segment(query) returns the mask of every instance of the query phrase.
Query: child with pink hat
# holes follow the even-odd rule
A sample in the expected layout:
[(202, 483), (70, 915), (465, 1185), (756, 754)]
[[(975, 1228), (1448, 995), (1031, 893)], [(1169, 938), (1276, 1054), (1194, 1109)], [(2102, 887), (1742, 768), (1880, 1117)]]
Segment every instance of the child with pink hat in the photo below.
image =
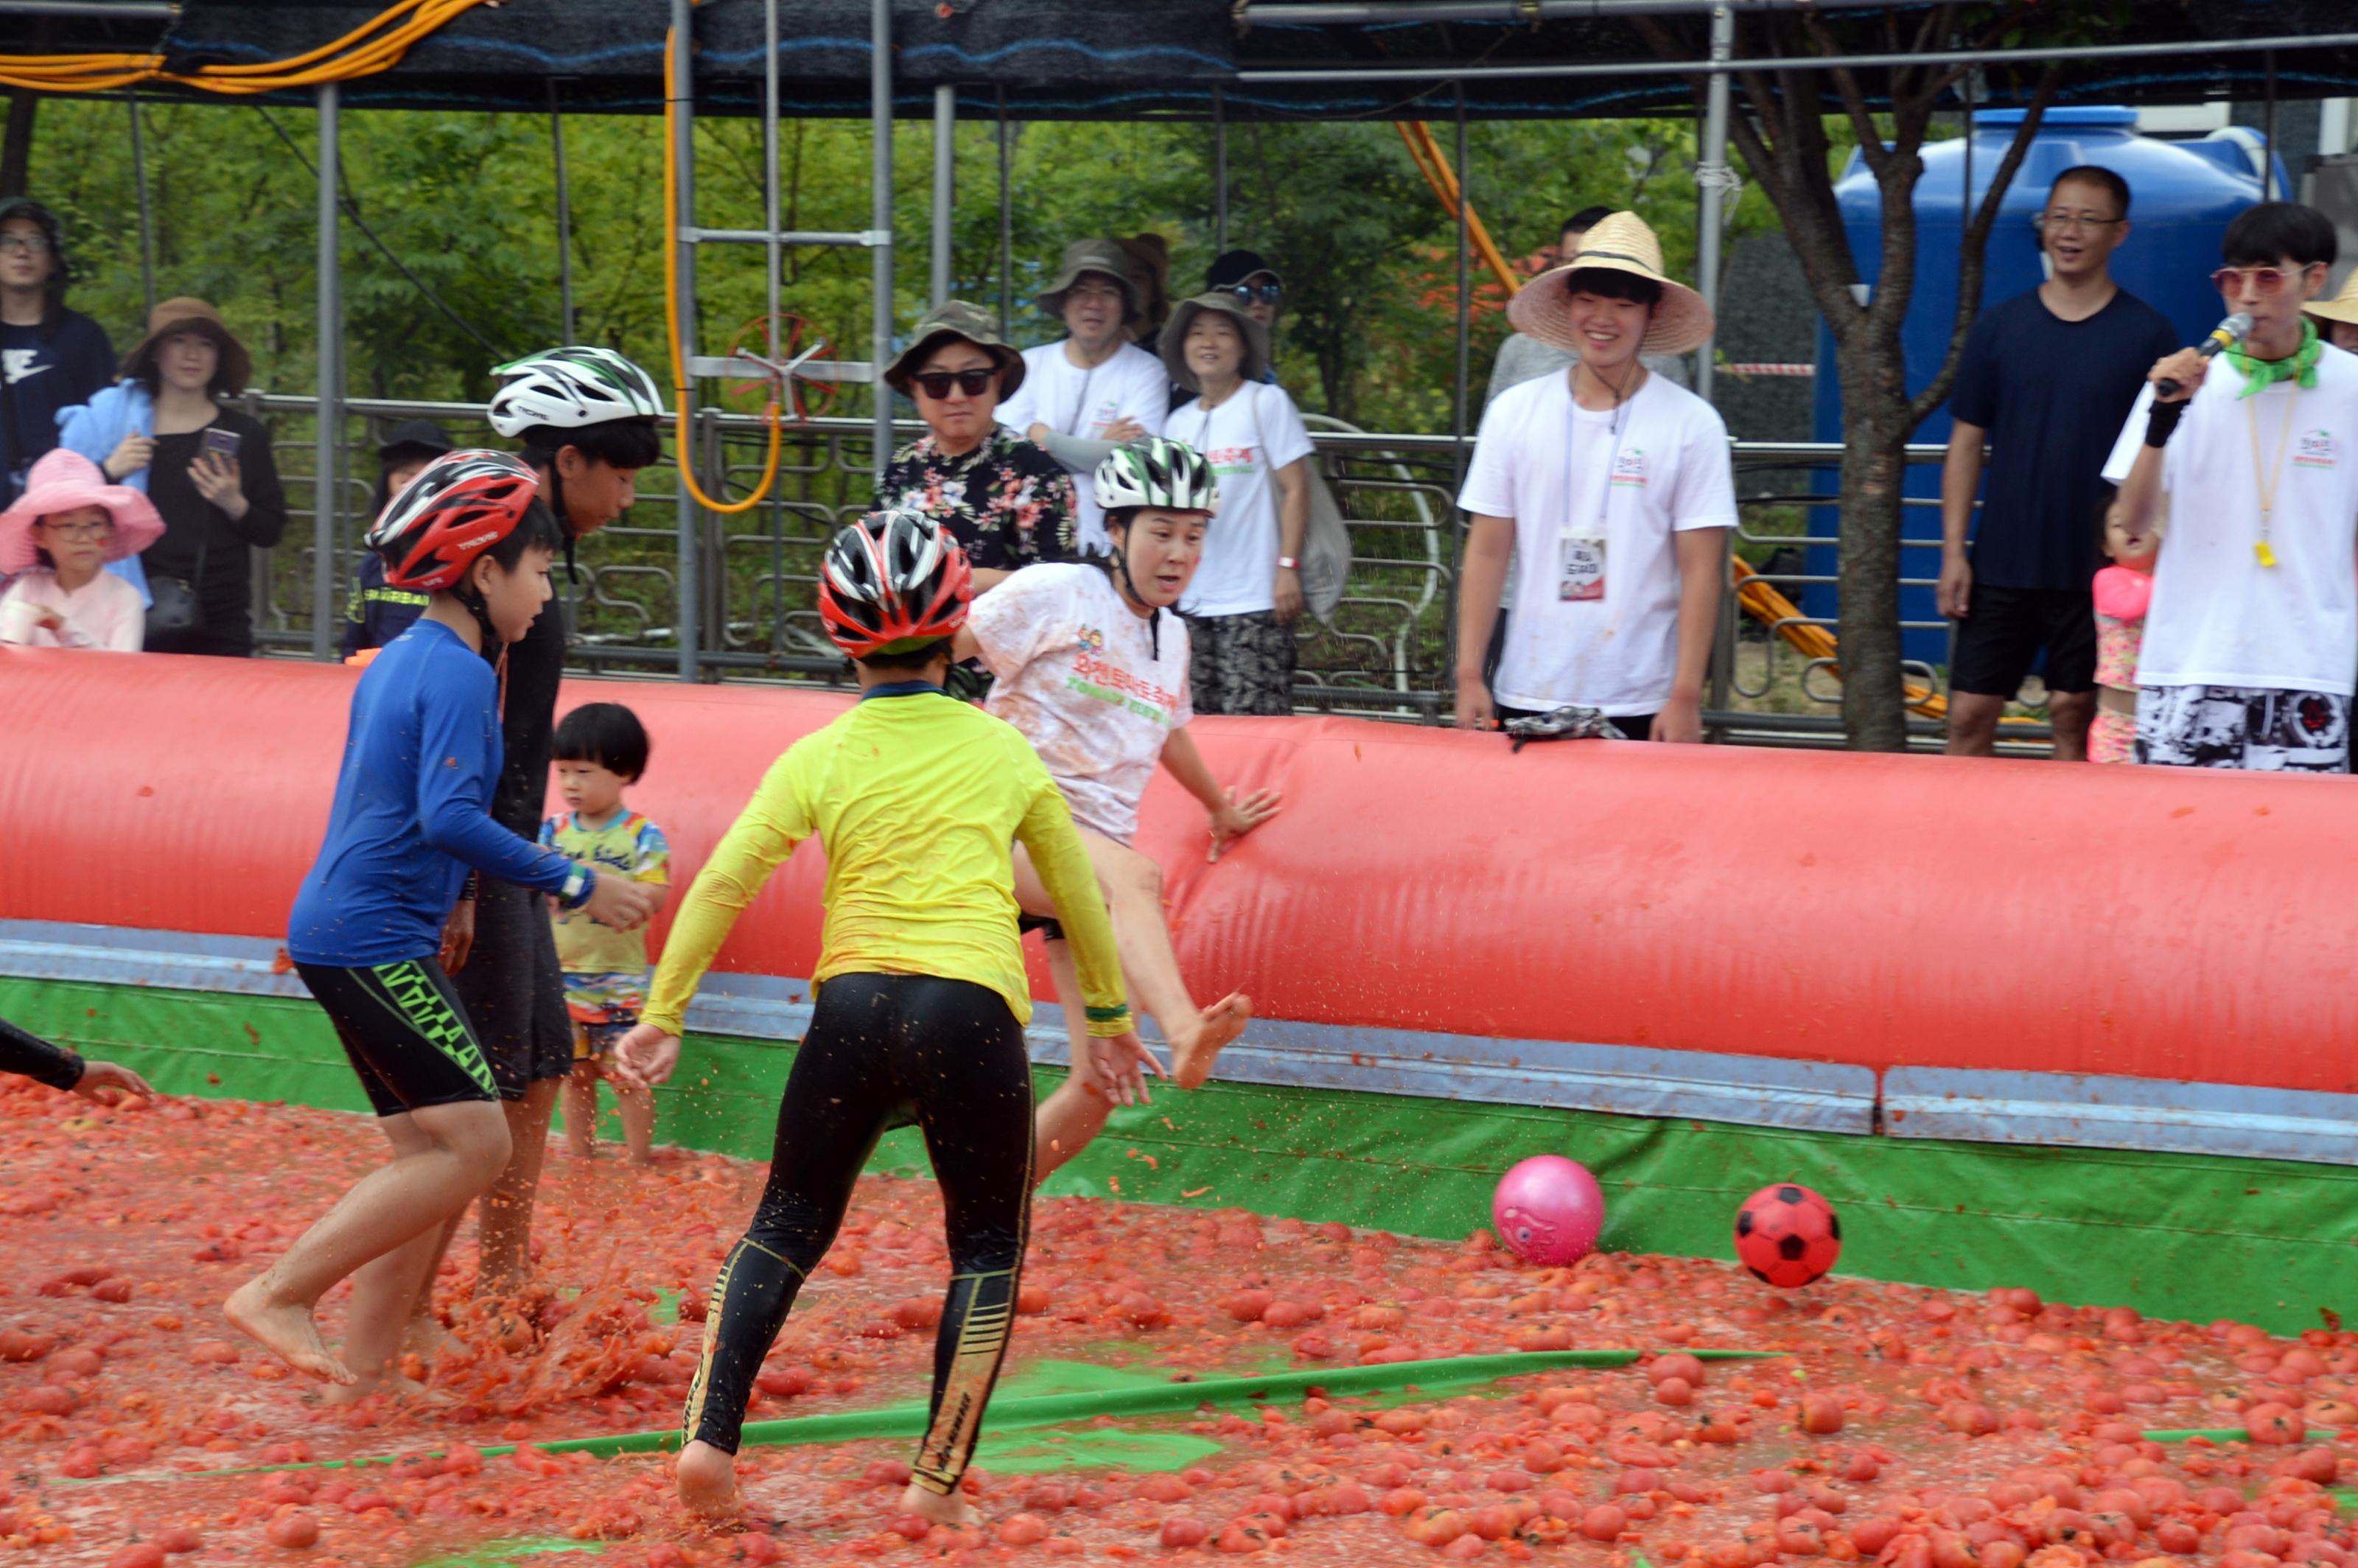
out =
[(70, 449), (58, 449), (42, 457), (30, 470), (25, 493), (0, 516), (0, 579), (15, 579), (0, 600), (0, 643), (140, 652), (146, 611), (140, 592), (132, 583), (102, 569), (106, 563), (135, 556), (161, 536), (165, 525), (151, 502), (136, 490), (107, 483), (98, 466)]

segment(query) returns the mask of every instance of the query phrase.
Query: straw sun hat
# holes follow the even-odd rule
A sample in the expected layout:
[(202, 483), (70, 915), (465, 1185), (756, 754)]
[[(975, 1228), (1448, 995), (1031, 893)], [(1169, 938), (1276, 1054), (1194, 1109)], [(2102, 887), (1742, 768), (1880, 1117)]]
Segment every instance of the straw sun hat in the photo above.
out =
[(1649, 225), (1634, 212), (1611, 213), (1586, 232), (1574, 261), (1540, 276), (1517, 294), (1508, 308), (1513, 328), (1540, 341), (1577, 353), (1584, 348), (1570, 322), (1570, 277), (1575, 271), (1606, 270), (1623, 272), (1658, 284), (1662, 291), (1640, 349), (1645, 353), (1679, 354), (1695, 349), (1713, 335), (1714, 319), (1709, 307), (1695, 290), (1665, 276), (1660, 242)]
[(2353, 270), (2336, 295), (2327, 300), (2313, 300), (2303, 307), (2304, 314), (2327, 321), (2358, 325), (2358, 270)]

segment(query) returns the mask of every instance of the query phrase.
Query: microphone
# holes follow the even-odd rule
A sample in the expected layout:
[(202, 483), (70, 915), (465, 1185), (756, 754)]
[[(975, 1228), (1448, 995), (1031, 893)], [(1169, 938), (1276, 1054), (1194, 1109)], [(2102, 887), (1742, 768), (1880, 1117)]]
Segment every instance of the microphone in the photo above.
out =
[[(2240, 344), (2253, 330), (2254, 320), (2248, 313), (2237, 312), (2224, 319), (2197, 347), (2196, 351), (2204, 361), (2213, 357), (2223, 349)], [(2174, 379), (2167, 378), (2157, 384), (2157, 397), (2174, 396), (2180, 389), (2180, 384)]]

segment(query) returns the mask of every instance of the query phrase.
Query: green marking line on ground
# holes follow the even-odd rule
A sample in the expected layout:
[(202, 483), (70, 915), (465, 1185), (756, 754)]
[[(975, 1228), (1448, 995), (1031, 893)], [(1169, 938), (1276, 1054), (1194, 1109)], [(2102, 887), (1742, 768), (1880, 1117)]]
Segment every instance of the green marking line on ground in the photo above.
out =
[(2214, 1428), (2148, 1431), (2142, 1433), (2143, 1440), (2161, 1444), (2174, 1444), (2200, 1440), (2214, 1443), (2250, 1442), (2248, 1432), (2240, 1428)]
[[(987, 1411), (985, 1431), (1001, 1433), (1108, 1416), (1180, 1413), (1207, 1403), (1254, 1404), (1303, 1396), (1314, 1388), (1330, 1396), (1388, 1391), (1403, 1388), (1450, 1390), (1566, 1368), (1617, 1368), (1633, 1364), (1650, 1352), (1631, 1348), (1504, 1353), (1184, 1381), (1160, 1380), (1077, 1392), (995, 1400)], [(920, 1436), (929, 1418), (924, 1400), (871, 1409), (745, 1423), (741, 1442), (752, 1446)], [(357, 1468), (443, 1456), (439, 1449), (287, 1465), (216, 1468), (92, 1478), (92, 1482), (206, 1478), (301, 1470)], [(580, 1452), (603, 1456), (673, 1450), (679, 1443), (676, 1429), (550, 1441), (528, 1445), (551, 1454)], [(1711, 1359), (1769, 1358), (1785, 1352), (1719, 1350), (1685, 1352)], [(509, 1456), (520, 1445), (505, 1443), (478, 1449), (485, 1458)]]
[(606, 1543), (558, 1538), (528, 1538), (490, 1542), (460, 1552), (438, 1556), (415, 1564), (412, 1568), (499, 1568), (529, 1558), (559, 1553), (602, 1553)]

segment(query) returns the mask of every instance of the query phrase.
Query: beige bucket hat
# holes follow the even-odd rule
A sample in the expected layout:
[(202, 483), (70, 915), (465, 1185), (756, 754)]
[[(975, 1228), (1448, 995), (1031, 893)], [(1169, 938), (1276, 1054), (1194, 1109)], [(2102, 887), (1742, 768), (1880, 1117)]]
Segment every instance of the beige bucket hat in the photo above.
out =
[(1575, 271), (1617, 270), (1658, 284), (1663, 291), (1641, 345), (1643, 353), (1682, 354), (1700, 346), (1714, 334), (1714, 314), (1698, 292), (1664, 274), (1660, 243), (1651, 228), (1633, 211), (1611, 213), (1585, 232), (1574, 260), (1541, 276), (1517, 294), (1509, 308), (1509, 320), (1519, 330), (1538, 341), (1577, 353), (1581, 348), (1569, 319), (1570, 277)]
[(1064, 249), (1056, 276), (1050, 287), (1037, 297), (1038, 308), (1048, 316), (1061, 319), (1065, 294), (1085, 272), (1100, 273), (1120, 287), (1126, 302), (1125, 320), (1136, 321), (1141, 313), (1140, 292), (1132, 276), (1130, 257), (1121, 245), (1111, 240), (1090, 239), (1073, 242)]

